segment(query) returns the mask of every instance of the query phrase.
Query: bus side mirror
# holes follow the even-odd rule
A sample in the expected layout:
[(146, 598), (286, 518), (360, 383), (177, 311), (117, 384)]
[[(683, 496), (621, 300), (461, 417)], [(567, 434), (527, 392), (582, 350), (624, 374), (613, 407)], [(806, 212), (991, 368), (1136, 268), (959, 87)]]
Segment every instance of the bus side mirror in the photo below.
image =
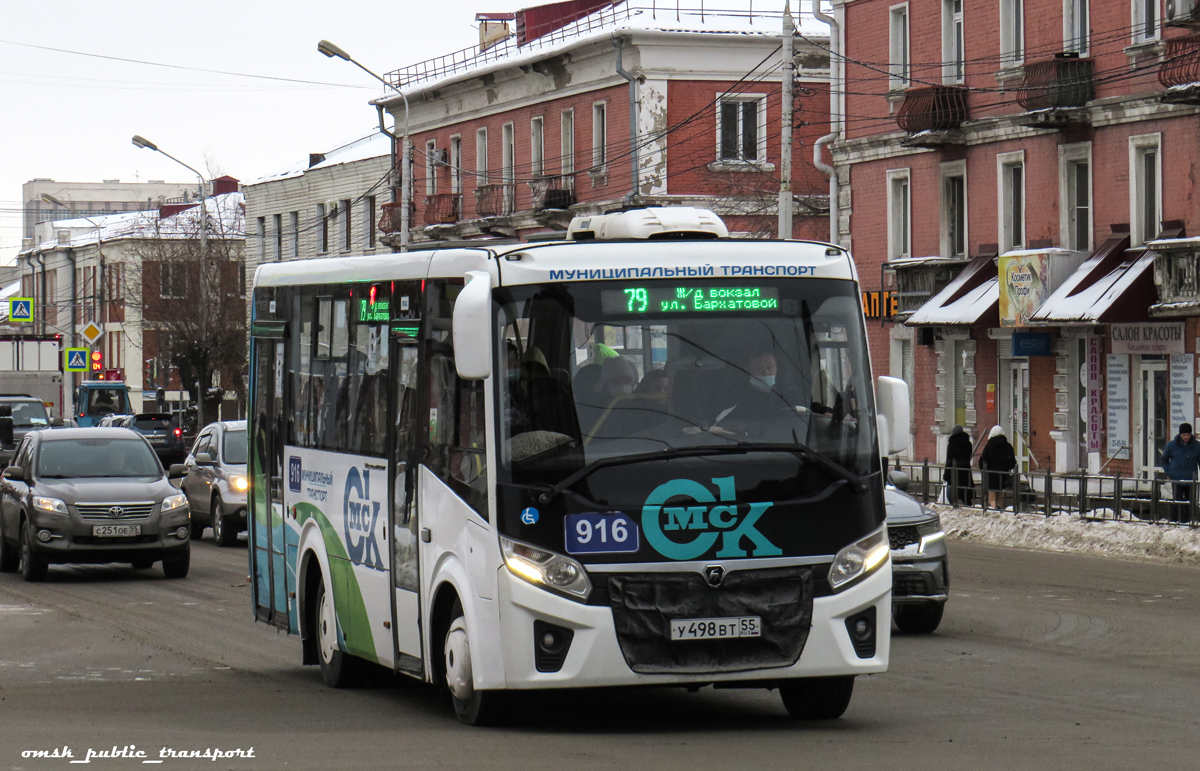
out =
[(490, 376), (492, 369), (492, 335), (491, 278), (488, 273), (480, 271), (469, 271), (465, 276), (467, 283), (455, 301), (452, 324), (453, 347), (457, 372), (460, 377), (466, 380), (480, 380)]
[(910, 435), (910, 413), (908, 384), (904, 380), (881, 375), (877, 380), (876, 393), (877, 421), (881, 454), (886, 456), (908, 449)]

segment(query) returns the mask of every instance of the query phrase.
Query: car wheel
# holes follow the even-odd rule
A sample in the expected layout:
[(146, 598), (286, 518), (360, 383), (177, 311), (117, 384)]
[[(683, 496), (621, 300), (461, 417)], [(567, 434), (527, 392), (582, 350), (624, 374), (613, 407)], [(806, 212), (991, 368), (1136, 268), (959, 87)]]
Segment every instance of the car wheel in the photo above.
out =
[(336, 612), (331, 594), (327, 593), (323, 577), (319, 577), (318, 582), (315, 611), (315, 617), (320, 670), (324, 681), (328, 686), (341, 689), (356, 687), (360, 682), (365, 662), (342, 651), (339, 647)]
[(211, 506), (214, 539), (219, 547), (226, 547), (235, 544), (237, 539), (237, 530), (229, 526), (226, 519), (221, 498), (218, 496), (213, 498)]
[(162, 564), (164, 574), (167, 578), (176, 579), (184, 578), (188, 575), (190, 568), (190, 548), (185, 548), (181, 555), (163, 559)]
[(900, 605), (895, 610), (893, 616), (897, 626), (902, 632), (910, 634), (926, 634), (934, 632), (939, 626), (943, 616), (944, 608), (944, 603), (933, 602), (916, 605)]
[(10, 573), (18, 571), (19, 566), (19, 547), (11, 545), (5, 537), (2, 531), (0, 531), (0, 572)]
[(21, 528), (20, 537), (20, 570), (26, 582), (39, 582), (45, 579), (48, 571), (48, 564), (32, 551), (32, 528), (28, 523)]
[(460, 721), (468, 725), (477, 726), (493, 725), (501, 712), (498, 706), (502, 693), (475, 689), (473, 682), (473, 669), (465, 616), (461, 605), (457, 600), (451, 613), (452, 618), (443, 643), (443, 660), (446, 674), (445, 679), (455, 711)]
[(780, 684), (780, 695), (786, 709), (793, 718), (800, 720), (827, 720), (840, 718), (847, 708), (853, 692), (854, 676), (841, 676), (839, 677), (807, 678), (785, 681)]

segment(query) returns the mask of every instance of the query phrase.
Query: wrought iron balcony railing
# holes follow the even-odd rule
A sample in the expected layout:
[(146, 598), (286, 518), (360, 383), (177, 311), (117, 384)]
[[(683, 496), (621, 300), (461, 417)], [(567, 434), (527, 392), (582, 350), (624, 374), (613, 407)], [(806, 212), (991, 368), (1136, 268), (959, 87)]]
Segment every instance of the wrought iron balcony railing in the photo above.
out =
[(475, 189), (476, 201), (476, 216), (481, 217), (492, 217), (510, 214), (514, 210), (515, 186), (511, 183), (495, 183), (481, 185)]
[(1056, 57), (1051, 59), (1027, 63), (1019, 102), (1028, 111), (1058, 108), (1074, 108), (1083, 107), (1094, 98), (1094, 60), (1090, 58), (1078, 58)]
[(911, 134), (927, 131), (944, 131), (958, 128), (968, 117), (965, 87), (937, 85), (913, 88), (905, 90), (905, 99), (898, 112), (896, 122), (901, 129)]
[(559, 175), (540, 178), (530, 183), (532, 198), (531, 204), (534, 210), (557, 209), (566, 209), (575, 203), (575, 181), (573, 175)]
[(441, 193), (426, 196), (424, 210), (424, 223), (428, 225), (451, 224), (458, 222), (461, 218), (462, 210), (462, 195), (455, 193)]
[(1180, 87), (1200, 83), (1200, 33), (1180, 37), (1170, 38), (1165, 41), (1163, 55), (1158, 71), (1158, 80), (1165, 88)]

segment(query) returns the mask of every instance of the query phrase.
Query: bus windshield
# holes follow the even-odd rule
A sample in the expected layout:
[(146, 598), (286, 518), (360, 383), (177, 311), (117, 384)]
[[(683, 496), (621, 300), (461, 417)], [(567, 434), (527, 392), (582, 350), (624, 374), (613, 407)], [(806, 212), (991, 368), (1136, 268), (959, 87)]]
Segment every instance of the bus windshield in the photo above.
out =
[(738, 282), (597, 282), (524, 286), (497, 290), (500, 385), (498, 416), (501, 472), (515, 484), (553, 484), (597, 460), (678, 448), (800, 445), (819, 453), (857, 477), (879, 469), (867, 351), (855, 283), (831, 279), (757, 279)]

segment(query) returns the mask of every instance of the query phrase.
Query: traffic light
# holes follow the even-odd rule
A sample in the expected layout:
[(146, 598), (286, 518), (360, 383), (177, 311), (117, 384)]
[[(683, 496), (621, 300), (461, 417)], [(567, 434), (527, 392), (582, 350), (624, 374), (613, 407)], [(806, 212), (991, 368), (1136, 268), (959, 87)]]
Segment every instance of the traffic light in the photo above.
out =
[(99, 373), (98, 378), (103, 379), (103, 375), (102, 371), (103, 367), (103, 352), (96, 350), (90, 353), (91, 365), (90, 367), (93, 373)]

